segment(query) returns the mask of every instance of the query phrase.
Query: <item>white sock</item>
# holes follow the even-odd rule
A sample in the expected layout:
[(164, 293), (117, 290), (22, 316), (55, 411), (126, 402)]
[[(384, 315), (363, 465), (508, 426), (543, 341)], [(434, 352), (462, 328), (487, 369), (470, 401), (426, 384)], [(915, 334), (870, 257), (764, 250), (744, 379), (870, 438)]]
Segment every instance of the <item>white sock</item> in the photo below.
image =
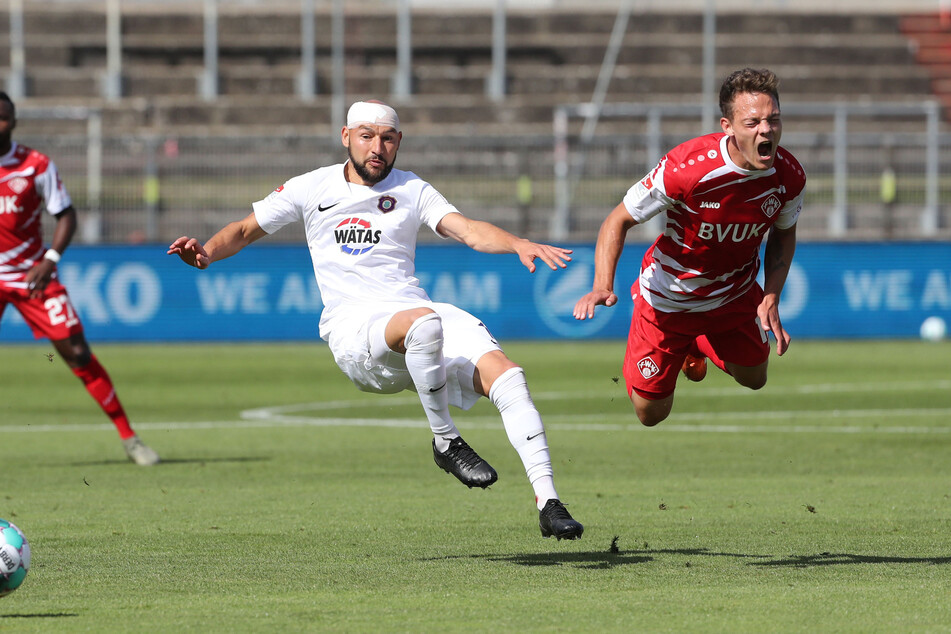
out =
[(553, 482), (553, 473), (546, 435), (540, 415), (531, 398), (522, 368), (516, 367), (508, 370), (496, 379), (489, 391), (489, 398), (499, 410), (502, 417), (503, 424), (511, 444), (516, 450), (524, 465), (528, 478), (534, 488), (537, 507), (541, 510), (549, 499), (558, 498)]
[(406, 348), (405, 364), (412, 379), (433, 433), (437, 451), (445, 452), (451, 440), (460, 435), (455, 426), (449, 413), (446, 367), (443, 358), (443, 331), (440, 317), (433, 312), (415, 320), (405, 335), (404, 342)]

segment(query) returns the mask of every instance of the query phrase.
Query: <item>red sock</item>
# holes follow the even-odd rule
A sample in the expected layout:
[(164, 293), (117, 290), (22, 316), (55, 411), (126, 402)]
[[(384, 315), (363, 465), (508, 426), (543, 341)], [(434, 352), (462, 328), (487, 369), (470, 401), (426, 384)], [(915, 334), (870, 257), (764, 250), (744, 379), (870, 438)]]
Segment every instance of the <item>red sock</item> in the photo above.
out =
[(716, 366), (728, 374), (732, 375), (726, 367), (724, 362), (714, 351), (706, 336), (699, 336), (695, 341), (690, 352), (698, 351), (700, 355), (705, 356)]
[(82, 381), (88, 392), (113, 422), (121, 438), (125, 439), (134, 435), (128, 419), (116, 394), (111, 380), (107, 372), (93, 355), (90, 363), (83, 367), (71, 369), (73, 373)]

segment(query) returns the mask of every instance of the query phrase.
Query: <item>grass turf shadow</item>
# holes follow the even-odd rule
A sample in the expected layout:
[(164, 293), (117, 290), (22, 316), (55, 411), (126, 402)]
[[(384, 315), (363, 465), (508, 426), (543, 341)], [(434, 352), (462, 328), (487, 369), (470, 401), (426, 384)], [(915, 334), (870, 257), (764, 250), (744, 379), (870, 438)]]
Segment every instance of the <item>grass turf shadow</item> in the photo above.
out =
[(824, 552), (816, 555), (793, 555), (771, 561), (754, 562), (749, 565), (768, 567), (780, 567), (784, 566), (801, 568), (812, 567), (855, 564), (859, 565), (878, 564), (925, 564), (936, 565), (951, 564), (951, 556), (931, 557), (909, 557), (878, 555), (860, 555), (848, 553), (838, 553)]
[(0, 619), (27, 618), (31, 619), (34, 618), (53, 618), (74, 617), (78, 617), (79, 613), (29, 613), (25, 614), (0, 614)]
[(764, 567), (787, 567), (800, 568), (841, 565), (902, 564), (917, 564), (940, 565), (951, 564), (951, 556), (921, 557), (912, 557), (825, 552), (813, 555), (794, 555), (778, 558), (772, 555), (762, 555), (711, 551), (703, 548), (689, 549), (653, 549), (615, 550), (613, 543), (612, 548), (606, 551), (551, 553), (482, 554), (427, 558), (425, 562), (452, 559), (478, 559), (494, 562), (508, 563), (527, 567), (550, 566), (570, 566), (583, 569), (611, 569), (619, 566), (648, 563), (666, 555), (699, 557), (726, 557), (740, 559), (756, 559), (761, 561), (747, 562), (746, 565)]
[(481, 559), (487, 561), (507, 563), (528, 567), (547, 566), (570, 566), (583, 569), (609, 569), (621, 566), (648, 563), (656, 560), (658, 555), (677, 555), (742, 558), (767, 558), (771, 556), (717, 552), (704, 549), (654, 549), (620, 550), (612, 543), (611, 550), (601, 551), (550, 553), (483, 554), (428, 558), (425, 561), (435, 561), (447, 559)]

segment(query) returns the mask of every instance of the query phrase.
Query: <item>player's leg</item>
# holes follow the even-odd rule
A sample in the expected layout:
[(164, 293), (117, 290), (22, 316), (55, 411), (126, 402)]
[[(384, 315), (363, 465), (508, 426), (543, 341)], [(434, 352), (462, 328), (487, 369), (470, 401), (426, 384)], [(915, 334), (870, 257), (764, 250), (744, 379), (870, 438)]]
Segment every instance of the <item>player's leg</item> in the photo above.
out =
[(757, 318), (751, 318), (748, 323), (728, 332), (712, 334), (698, 338), (697, 344), (700, 351), (707, 356), (714, 365), (731, 375), (738, 384), (754, 390), (763, 388), (767, 381), (769, 347), (767, 335), (762, 329)]
[(636, 391), (632, 390), (630, 396), (636, 414), (639, 420), (644, 426), (651, 427), (656, 425), (668, 418), (672, 409), (674, 398), (673, 393), (665, 397), (657, 398), (648, 398), (637, 393)]
[(83, 333), (79, 332), (71, 335), (65, 339), (51, 340), (52, 345), (70, 368), (74, 375), (80, 379), (88, 393), (93, 398), (115, 426), (129, 459), (141, 466), (152, 466), (160, 461), (158, 454), (141, 440), (132, 428), (123, 406), (116, 393), (111, 377), (93, 353)]
[(37, 338), (47, 338), (73, 372), (83, 383), (88, 393), (100, 406), (116, 427), (129, 458), (141, 466), (150, 466), (159, 462), (158, 454), (142, 443), (131, 427), (127, 416), (116, 394), (110, 377), (92, 352), (84, 335), (82, 324), (71, 303), (65, 288), (58, 280), (53, 280), (46, 286), (41, 297), (31, 298), (25, 295), (16, 301), (15, 305)]
[(717, 367), (731, 375), (738, 384), (756, 391), (766, 385), (767, 377), (769, 346), (768, 335), (762, 328), (756, 309), (762, 298), (762, 291), (759, 286), (754, 286), (749, 291), (722, 310), (713, 311), (709, 317), (709, 322), (718, 325), (717, 330), (696, 338), (693, 349), (706, 358)]
[(540, 414), (531, 397), (523, 369), (514, 363), (499, 349), (485, 354), (477, 361), (473, 379), (473, 387), (479, 393), (488, 397), (499, 410), (508, 439), (520, 457), (535, 494), (536, 505), (540, 513), (539, 520), (540, 528), (544, 537), (554, 536), (558, 539), (578, 539), (583, 535), (583, 526), (572, 518), (560, 500), (554, 485), (550, 453), (545, 430)]
[(692, 338), (678, 334), (673, 330), (665, 330), (663, 325), (653, 321), (666, 319), (663, 315), (652, 314), (652, 319), (647, 319), (641, 311), (647, 309), (639, 302), (635, 302), (635, 310), (629, 332), (623, 368), (628, 393), (639, 421), (646, 426), (655, 426), (667, 418), (672, 409), (677, 378), (689, 349)]
[(531, 397), (523, 369), (511, 361), (500, 349), (485, 354), (477, 361), (473, 381), (476, 391), (489, 398), (499, 411), (509, 440), (522, 460), (527, 476), (533, 487), (538, 508), (542, 509), (549, 499), (558, 499), (554, 485), (550, 454), (545, 429), (540, 415)]
[[(462, 439), (449, 413), (449, 395), (446, 363), (444, 356), (444, 336), (442, 318), (433, 310), (425, 306), (396, 312), (387, 322), (383, 332), (384, 344), (388, 350), (403, 354), (406, 370), (411, 378), (433, 433), (433, 451), (436, 464), (471, 488), (475, 486), (485, 488), (497, 480), (497, 472)], [(371, 354), (375, 357), (379, 356), (381, 346), (378, 335), (371, 326)]]
[(443, 357), (443, 332), (441, 318), (430, 308), (421, 307), (395, 313), (387, 322), (384, 333), (386, 345), (389, 349), (404, 355), (406, 367), (413, 381), (433, 433), (436, 446), (439, 451), (446, 451), (452, 439), (460, 436), (449, 413), (446, 369)]

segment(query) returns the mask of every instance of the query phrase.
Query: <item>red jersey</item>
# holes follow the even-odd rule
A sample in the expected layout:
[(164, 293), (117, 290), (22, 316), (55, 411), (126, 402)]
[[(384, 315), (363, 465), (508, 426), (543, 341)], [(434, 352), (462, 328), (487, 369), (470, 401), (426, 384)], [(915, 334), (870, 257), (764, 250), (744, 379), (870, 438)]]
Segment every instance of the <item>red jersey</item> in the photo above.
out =
[(744, 294), (755, 282), (760, 263), (759, 250), (763, 239), (772, 225), (785, 230), (795, 224), (801, 210), (806, 178), (803, 168), (787, 150), (779, 146), (772, 168), (764, 170), (748, 170), (738, 167), (729, 157), (726, 134), (716, 133), (695, 138), (672, 149), (649, 174), (629, 189), (622, 202), (637, 223), (641, 223), (662, 212), (667, 212), (665, 231), (645, 253), (638, 283), (640, 295), (656, 310), (663, 312), (702, 312), (717, 308)]
[(46, 250), (42, 241), (41, 214), (43, 210), (52, 215), (60, 214), (72, 204), (68, 193), (62, 183), (54, 164), (47, 156), (28, 147), (14, 143), (10, 151), (0, 158), (0, 284), (12, 287), (24, 287), (23, 279), (27, 271), (42, 258)]

